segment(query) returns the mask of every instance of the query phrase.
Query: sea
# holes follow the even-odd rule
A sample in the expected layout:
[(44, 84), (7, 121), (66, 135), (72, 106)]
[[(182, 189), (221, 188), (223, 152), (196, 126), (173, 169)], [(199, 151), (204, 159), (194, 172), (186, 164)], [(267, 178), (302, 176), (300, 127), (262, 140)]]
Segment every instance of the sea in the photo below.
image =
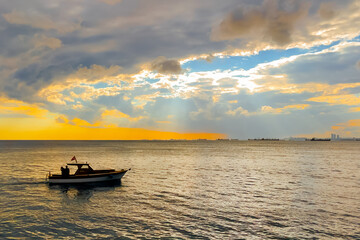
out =
[[(273, 141), (0, 141), (0, 239), (360, 239), (360, 142), (309, 142)], [(88, 162), (96, 169), (109, 168), (130, 169), (120, 183), (106, 185), (66, 186), (47, 185), (46, 178), (47, 173), (60, 173), (60, 167), (69, 162), (74, 155), (79, 162)]]

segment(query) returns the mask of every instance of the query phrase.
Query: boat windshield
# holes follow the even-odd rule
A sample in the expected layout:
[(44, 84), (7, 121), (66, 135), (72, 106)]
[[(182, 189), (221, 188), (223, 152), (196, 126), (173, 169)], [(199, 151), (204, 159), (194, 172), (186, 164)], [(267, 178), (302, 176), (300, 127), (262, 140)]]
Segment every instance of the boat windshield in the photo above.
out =
[(88, 174), (94, 172), (94, 171), (90, 166), (89, 164), (85, 163), (69, 163), (66, 165), (73, 166), (77, 166), (78, 169), (77, 170), (74, 175), (84, 174)]

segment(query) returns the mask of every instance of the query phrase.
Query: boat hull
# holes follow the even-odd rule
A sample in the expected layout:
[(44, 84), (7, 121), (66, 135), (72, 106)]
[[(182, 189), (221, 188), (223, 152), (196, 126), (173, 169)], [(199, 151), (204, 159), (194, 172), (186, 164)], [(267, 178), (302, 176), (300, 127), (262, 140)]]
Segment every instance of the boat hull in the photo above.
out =
[(48, 179), (48, 183), (51, 184), (72, 184), (93, 183), (103, 182), (114, 181), (120, 181), (121, 179), (125, 174), (128, 170), (123, 170), (125, 171), (116, 171), (107, 173), (97, 174), (76, 175), (71, 175), (67, 177), (64, 177), (60, 175), (54, 175), (49, 177)]

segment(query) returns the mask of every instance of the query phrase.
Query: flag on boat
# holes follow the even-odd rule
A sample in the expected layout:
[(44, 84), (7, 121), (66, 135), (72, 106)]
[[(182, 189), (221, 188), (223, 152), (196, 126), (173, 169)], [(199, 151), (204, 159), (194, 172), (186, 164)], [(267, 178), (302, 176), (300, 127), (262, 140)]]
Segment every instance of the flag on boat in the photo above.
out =
[(70, 160), (73, 161), (74, 160), (77, 164), (77, 160), (75, 156)]

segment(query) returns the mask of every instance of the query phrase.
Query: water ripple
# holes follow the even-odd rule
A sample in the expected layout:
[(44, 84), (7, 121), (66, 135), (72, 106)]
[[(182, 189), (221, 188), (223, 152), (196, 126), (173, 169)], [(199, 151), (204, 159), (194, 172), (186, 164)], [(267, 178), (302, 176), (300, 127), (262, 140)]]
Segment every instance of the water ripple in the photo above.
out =
[[(359, 143), (334, 143), (299, 143), (287, 142), (267, 143), (234, 141), (224, 142), (214, 141), (194, 142), (139, 142), (111, 141), (31, 142), (13, 142), (0, 149), (0, 222), (0, 238), (37, 239), (192, 239), (360, 239), (360, 223), (358, 161), (350, 157), (360, 155)], [(122, 184), (86, 186), (47, 186), (44, 179), (48, 171), (59, 172), (59, 167), (65, 163), (64, 159), (75, 155), (79, 159), (93, 163), (94, 167), (133, 168), (124, 176)]]

